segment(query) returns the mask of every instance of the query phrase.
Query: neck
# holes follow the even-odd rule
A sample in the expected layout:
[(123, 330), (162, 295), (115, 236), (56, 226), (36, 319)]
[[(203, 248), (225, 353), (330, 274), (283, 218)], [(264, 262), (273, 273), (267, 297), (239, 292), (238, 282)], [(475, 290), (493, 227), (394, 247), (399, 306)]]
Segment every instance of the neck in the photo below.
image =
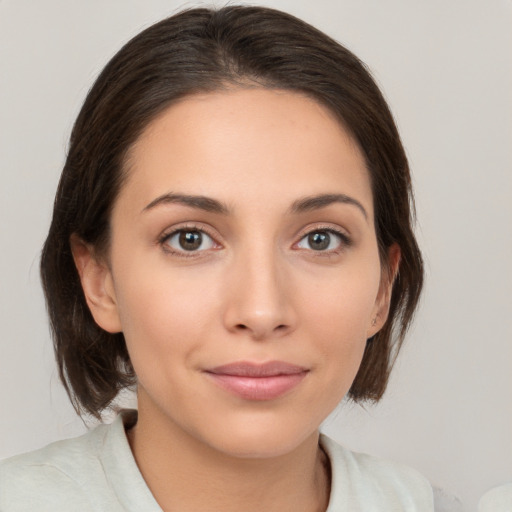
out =
[(328, 504), (330, 483), (328, 459), (318, 443), (318, 432), (315, 432), (289, 453), (272, 457), (254, 458), (239, 457), (224, 453), (196, 439), (162, 415), (147, 410), (139, 405), (139, 418), (137, 424), (128, 433), (129, 442), (140, 470), (147, 484), (163, 511), (179, 510), (183, 512), (199, 512), (215, 510), (252, 512), (264, 510), (268, 512), (287, 510), (302, 512), (324, 512)]

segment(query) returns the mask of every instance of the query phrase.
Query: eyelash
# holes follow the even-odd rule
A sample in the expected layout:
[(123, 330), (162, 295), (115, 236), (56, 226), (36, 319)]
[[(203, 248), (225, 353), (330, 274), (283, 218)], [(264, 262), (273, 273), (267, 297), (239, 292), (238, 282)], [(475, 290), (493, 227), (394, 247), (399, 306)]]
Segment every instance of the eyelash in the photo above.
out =
[(169, 246), (168, 242), (176, 235), (180, 233), (195, 232), (207, 235), (212, 240), (215, 245), (220, 246), (215, 240), (215, 236), (202, 226), (201, 227), (192, 224), (189, 224), (173, 229), (169, 232), (164, 232), (158, 240), (158, 243), (166, 253), (176, 256), (186, 258), (192, 258), (197, 257), (207, 250), (197, 251), (175, 250)]
[(330, 235), (335, 235), (339, 240), (339, 245), (336, 249), (326, 250), (302, 249), (311, 253), (316, 257), (328, 257), (337, 256), (352, 245), (352, 239), (344, 232), (329, 226), (315, 226), (314, 229), (308, 229), (300, 235), (300, 240), (293, 245), (296, 246), (302, 241), (312, 234), (317, 233), (326, 233)]
[[(158, 240), (158, 243), (166, 253), (185, 258), (197, 258), (203, 253), (211, 249), (205, 249), (198, 251), (175, 250), (170, 247), (168, 243), (171, 238), (180, 233), (195, 232), (207, 235), (217, 247), (221, 246), (215, 241), (215, 236), (202, 226), (192, 224), (173, 229), (169, 232), (164, 232)], [(313, 229), (309, 229), (301, 234), (299, 240), (292, 245), (295, 247), (307, 237), (315, 233), (325, 233), (336, 236), (340, 241), (339, 248), (328, 250), (318, 250), (297, 248), (301, 250), (307, 251), (318, 257), (328, 257), (337, 255), (352, 245), (352, 240), (347, 234), (330, 226), (318, 226)]]

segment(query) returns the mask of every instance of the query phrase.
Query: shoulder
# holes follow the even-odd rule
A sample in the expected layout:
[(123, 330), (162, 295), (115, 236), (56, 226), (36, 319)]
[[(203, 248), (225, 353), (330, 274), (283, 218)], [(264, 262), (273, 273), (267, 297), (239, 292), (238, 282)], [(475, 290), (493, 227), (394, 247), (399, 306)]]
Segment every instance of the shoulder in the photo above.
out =
[(91, 510), (91, 495), (85, 491), (84, 481), (93, 481), (96, 486), (101, 485), (104, 478), (99, 455), (110, 427), (106, 425), (102, 425), (80, 437), (53, 443), (39, 450), (0, 461), (0, 510), (7, 512), (34, 510), (50, 510), (54, 511), (67, 510), (71, 501), (74, 511)]
[(478, 512), (506, 512), (512, 510), (512, 482), (496, 487), (486, 492), (479, 501), (478, 508)]
[(348, 450), (326, 436), (321, 435), (321, 443), (330, 460), (332, 473), (331, 500), (328, 511), (339, 509), (373, 511), (404, 511), (411, 512), (415, 511), (428, 512), (434, 510), (432, 488), (429, 482), (417, 471), (405, 465), (388, 461), (372, 456)]

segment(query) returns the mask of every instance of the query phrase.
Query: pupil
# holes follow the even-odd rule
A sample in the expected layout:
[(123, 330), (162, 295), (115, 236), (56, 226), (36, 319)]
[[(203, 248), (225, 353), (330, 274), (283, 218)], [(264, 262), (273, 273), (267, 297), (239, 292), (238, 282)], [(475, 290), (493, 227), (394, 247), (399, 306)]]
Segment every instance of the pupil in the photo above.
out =
[(330, 241), (330, 237), (328, 233), (324, 232), (316, 232), (308, 235), (308, 241), (312, 249), (317, 250), (323, 250), (328, 248)]
[(180, 245), (184, 250), (191, 251), (197, 249), (201, 246), (202, 240), (202, 236), (200, 232), (194, 231), (187, 231), (180, 233), (179, 240)]

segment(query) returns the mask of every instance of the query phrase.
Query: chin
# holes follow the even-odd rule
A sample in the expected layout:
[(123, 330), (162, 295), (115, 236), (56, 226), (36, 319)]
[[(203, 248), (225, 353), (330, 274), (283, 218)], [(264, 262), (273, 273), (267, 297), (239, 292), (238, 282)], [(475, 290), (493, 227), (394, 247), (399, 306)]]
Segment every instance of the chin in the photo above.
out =
[(318, 435), (318, 428), (303, 425), (302, 427), (295, 422), (280, 421), (276, 418), (271, 421), (263, 421), (260, 417), (259, 421), (254, 419), (232, 425), (224, 424), (222, 430), (214, 432), (210, 430), (202, 440), (213, 449), (235, 458), (257, 459), (279, 457), (291, 453), (308, 440), (314, 439), (315, 443)]

